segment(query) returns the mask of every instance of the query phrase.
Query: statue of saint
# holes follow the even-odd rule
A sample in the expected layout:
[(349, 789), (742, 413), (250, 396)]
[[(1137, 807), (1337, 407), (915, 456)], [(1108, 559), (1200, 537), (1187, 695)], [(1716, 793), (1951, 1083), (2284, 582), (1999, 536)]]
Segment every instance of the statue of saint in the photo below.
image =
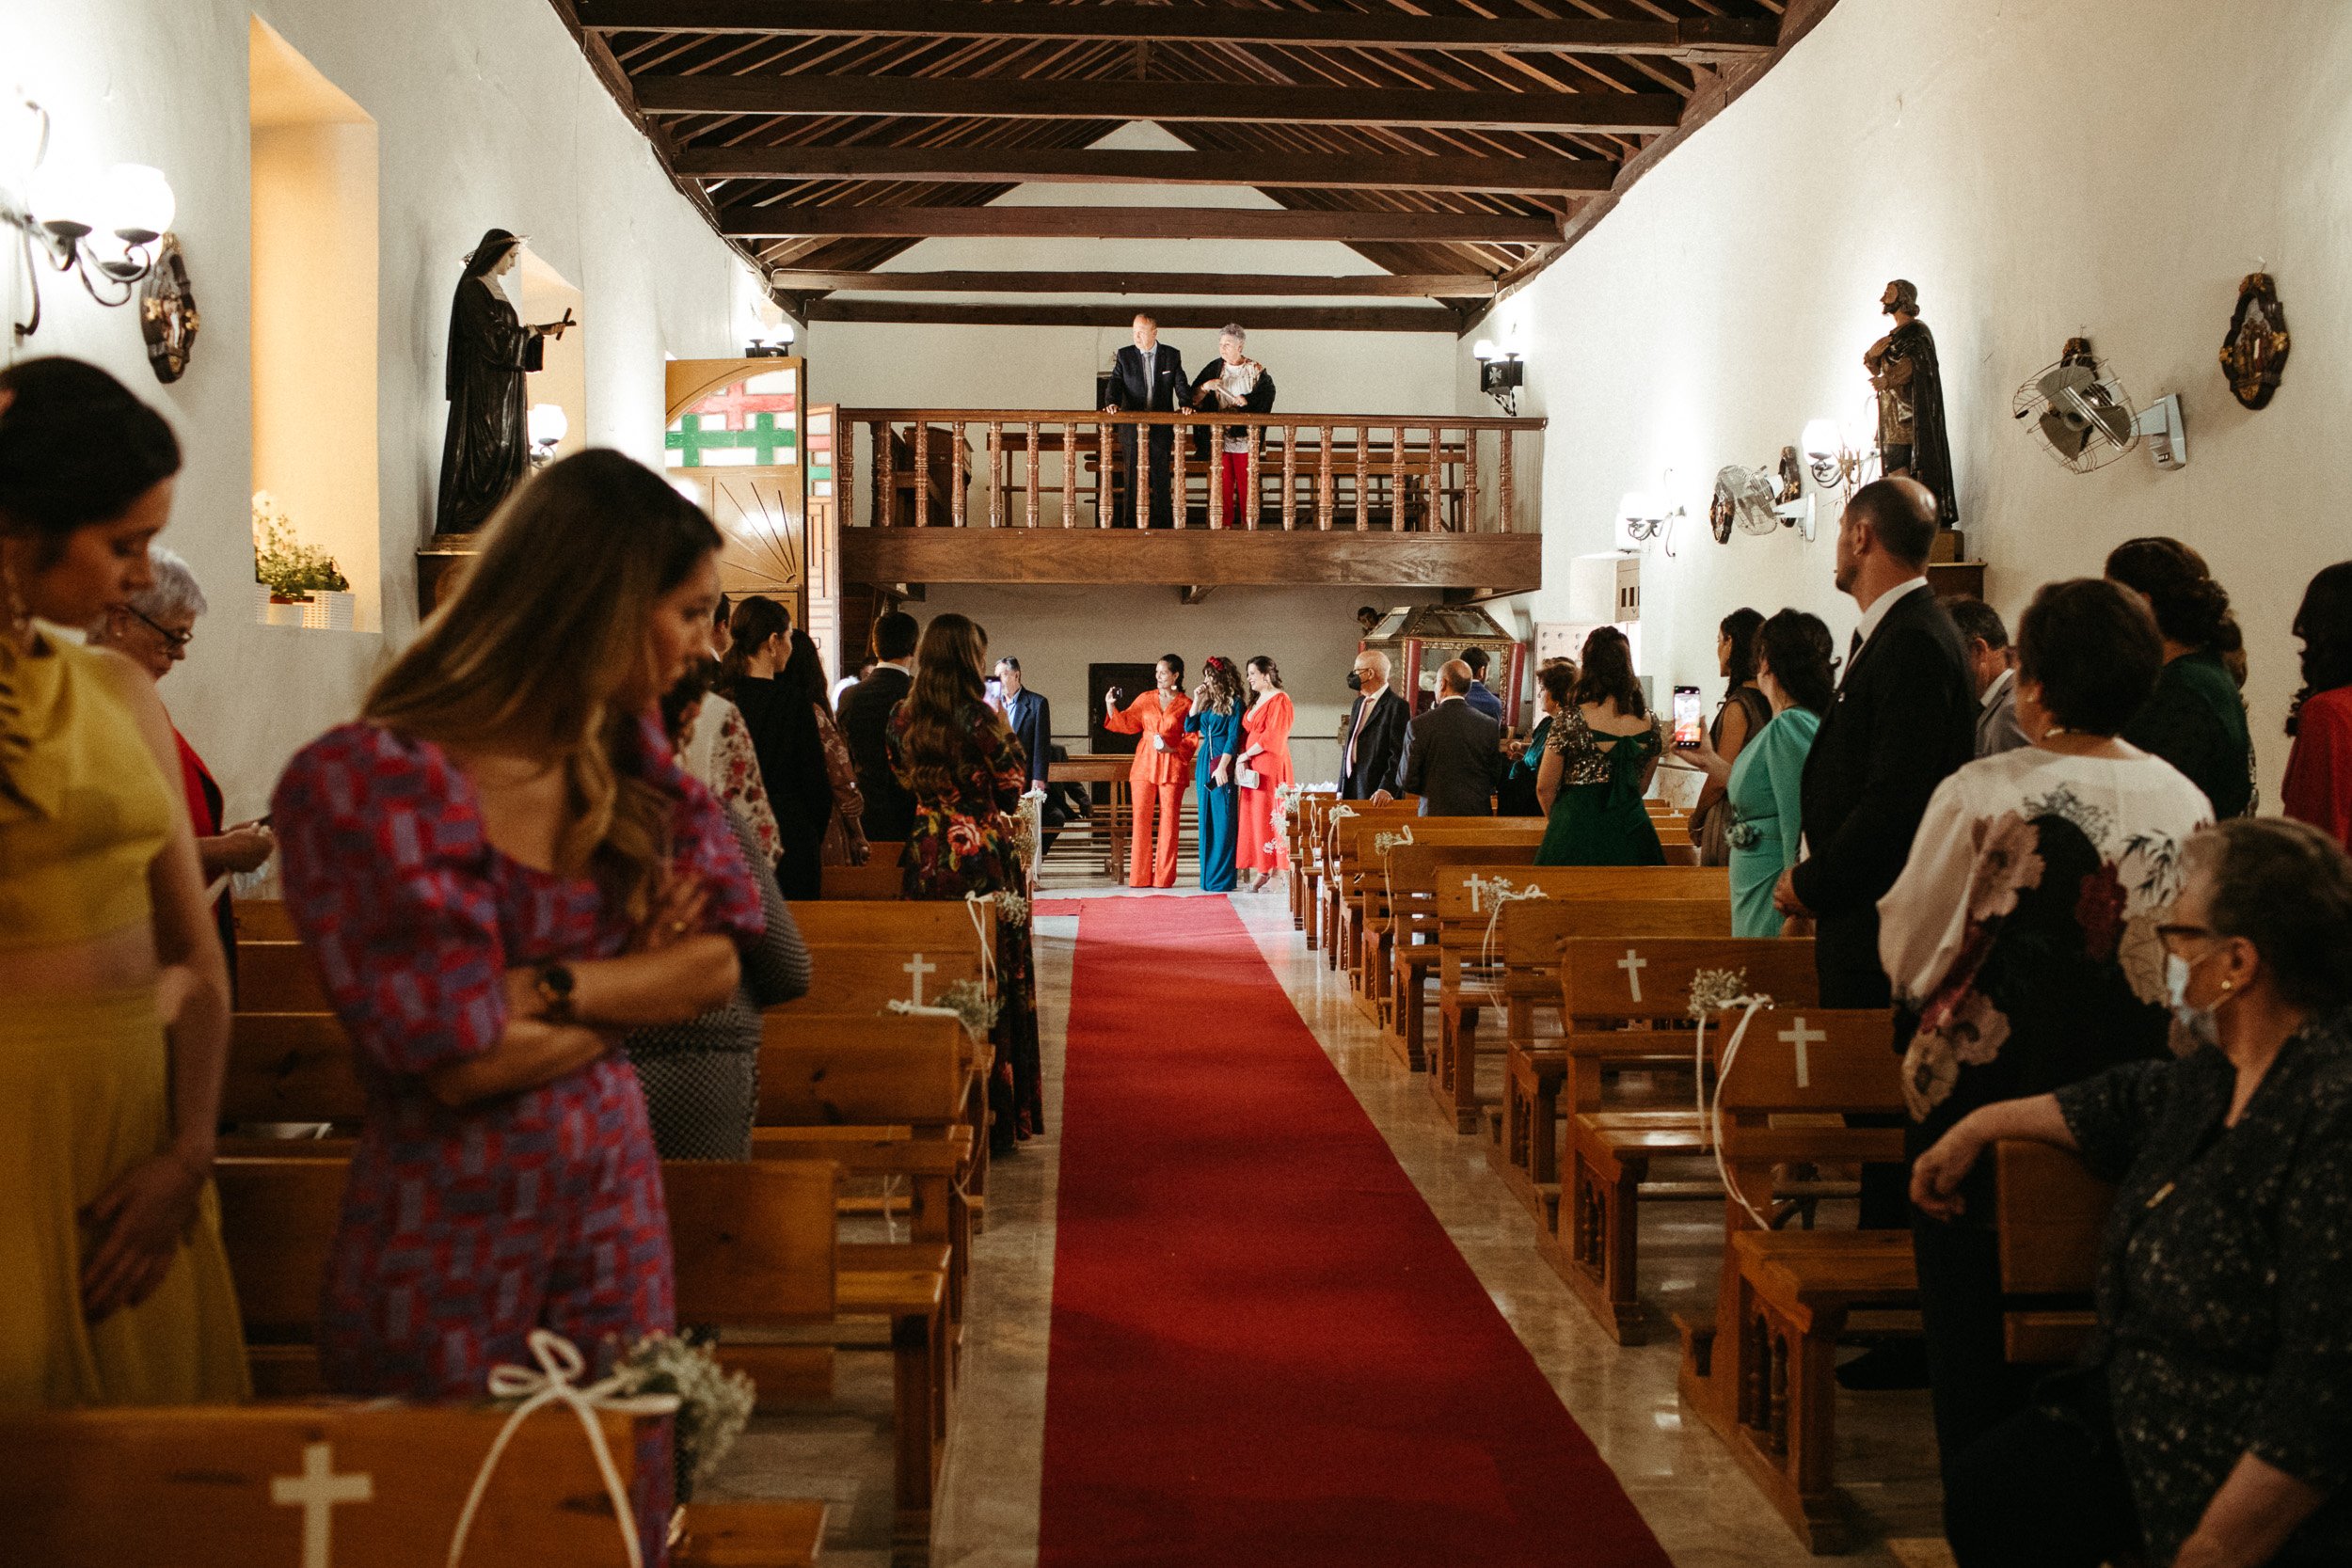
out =
[(1936, 347), (1931, 330), (1919, 321), (1916, 289), (1909, 280), (1890, 281), (1881, 300), (1883, 312), (1894, 317), (1895, 326), (1866, 352), (1865, 364), (1877, 396), (1878, 439), (1883, 475), (1915, 477), (1936, 497), (1940, 527), (1957, 528), (1959, 521)]
[(562, 322), (524, 325), (496, 282), (517, 264), (523, 237), (492, 228), (469, 256), (453, 302), (447, 343), (445, 391), (450, 405), (440, 473), (435, 533), (467, 533), (481, 528), (529, 469), (525, 374), (542, 368), (546, 336), (559, 337), (573, 322), (568, 310)]

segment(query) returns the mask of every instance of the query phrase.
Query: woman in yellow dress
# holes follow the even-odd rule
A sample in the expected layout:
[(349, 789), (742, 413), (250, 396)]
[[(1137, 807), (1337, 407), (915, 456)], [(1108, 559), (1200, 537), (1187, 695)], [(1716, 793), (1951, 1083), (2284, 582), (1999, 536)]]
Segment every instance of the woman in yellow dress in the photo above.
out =
[(0, 372), (0, 1409), (235, 1401), (248, 1389), (241, 1330), (210, 1177), (230, 1021), (225, 959), (209, 913), (176, 764), (172, 729), (146, 674), (118, 654), (81, 646), (56, 627), (87, 626), (151, 583), (147, 547), (167, 520), (180, 450), (167, 423), (104, 372), (70, 358), (35, 358)]

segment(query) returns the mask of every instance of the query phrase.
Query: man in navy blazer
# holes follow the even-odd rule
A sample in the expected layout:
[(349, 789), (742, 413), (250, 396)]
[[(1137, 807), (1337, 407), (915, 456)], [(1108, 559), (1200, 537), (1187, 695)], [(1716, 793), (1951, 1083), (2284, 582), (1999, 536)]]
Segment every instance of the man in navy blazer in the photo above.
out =
[[(1133, 346), (1120, 349), (1116, 355), (1105, 412), (1175, 412), (1190, 390), (1176, 349), (1159, 343), (1156, 319), (1139, 311), (1133, 319)], [(1150, 464), (1149, 518), (1152, 529), (1174, 527), (1171, 482), (1174, 443), (1173, 426), (1152, 426), (1146, 449)], [(1116, 491), (1114, 527), (1136, 526), (1136, 503), (1133, 483), (1136, 455), (1136, 426), (1121, 426), (1117, 433), (1122, 466)]]
[(1029, 783), (1041, 788), (1047, 785), (1051, 729), (1049, 704), (1041, 694), (1025, 689), (1018, 659), (1008, 655), (998, 659), (993, 672), (1002, 685), (1005, 719), (1025, 751)]
[(1485, 678), (1489, 663), (1488, 657), (1484, 649), (1473, 646), (1464, 650), (1461, 659), (1468, 667), (1471, 678), (1465, 699), (1471, 709), (1501, 723), (1503, 713), (1503, 705), (1500, 696), (1485, 685)]

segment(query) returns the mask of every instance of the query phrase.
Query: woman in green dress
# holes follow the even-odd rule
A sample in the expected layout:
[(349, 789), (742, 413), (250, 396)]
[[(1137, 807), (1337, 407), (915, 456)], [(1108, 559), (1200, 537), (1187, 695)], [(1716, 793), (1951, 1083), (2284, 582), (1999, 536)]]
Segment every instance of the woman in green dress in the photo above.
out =
[(1693, 763), (1725, 784), (1733, 935), (1738, 938), (1765, 938), (1782, 935), (1783, 919), (1772, 904), (1772, 891), (1782, 872), (1796, 862), (1801, 833), (1801, 778), (1816, 732), (1835, 695), (1831, 634), (1819, 617), (1786, 609), (1763, 623), (1756, 635), (1756, 683), (1771, 704), (1772, 717), (1730, 763), (1706, 744), (1691, 754)]
[(1597, 627), (1584, 643), (1581, 674), (1566, 710), (1552, 723), (1537, 781), (1537, 796), (1549, 817), (1548, 831), (1535, 857), (1536, 865), (1641, 865), (1664, 863), (1663, 850), (1642, 800), (1660, 762), (1661, 745), (1658, 725), (1648, 711), (1633, 672), (1628, 639), (1613, 626)]

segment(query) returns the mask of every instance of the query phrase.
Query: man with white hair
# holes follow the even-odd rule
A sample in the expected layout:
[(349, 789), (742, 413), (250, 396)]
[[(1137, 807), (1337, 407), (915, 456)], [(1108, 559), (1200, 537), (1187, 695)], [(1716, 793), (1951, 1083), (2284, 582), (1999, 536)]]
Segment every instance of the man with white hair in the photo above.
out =
[[(205, 597), (185, 560), (161, 544), (150, 544), (152, 585), (114, 609), (87, 633), (89, 642), (121, 653), (159, 681), (186, 657), (196, 622), (209, 609)], [(182, 780), (204, 877), (209, 885), (230, 875), (259, 869), (276, 850), (274, 833), (260, 822), (223, 827), (225, 798), (203, 761), (174, 726)], [(233, 918), (225, 888), (214, 907), (234, 978), (235, 949)]]
[(1386, 652), (1367, 647), (1359, 651), (1347, 682), (1359, 694), (1350, 711), (1343, 743), (1340, 794), (1343, 800), (1391, 800), (1402, 788), (1401, 779), (1411, 712), (1408, 704), (1390, 687), (1391, 662)]

